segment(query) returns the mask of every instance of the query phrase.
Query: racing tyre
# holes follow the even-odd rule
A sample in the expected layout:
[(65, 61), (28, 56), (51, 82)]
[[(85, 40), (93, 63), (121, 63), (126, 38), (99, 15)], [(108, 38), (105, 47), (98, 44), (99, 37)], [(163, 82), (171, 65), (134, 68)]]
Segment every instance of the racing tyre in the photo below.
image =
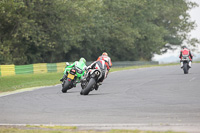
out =
[(69, 87), (71, 83), (71, 81), (65, 80), (64, 80), (62, 91), (64, 93), (66, 93), (68, 89), (71, 89)]
[(188, 65), (189, 64), (185, 63), (184, 62), (183, 67), (184, 74), (188, 74)]
[(93, 78), (91, 78), (88, 84), (85, 89), (82, 89), (80, 93), (82, 95), (88, 95), (92, 88), (96, 83), (95, 79)]

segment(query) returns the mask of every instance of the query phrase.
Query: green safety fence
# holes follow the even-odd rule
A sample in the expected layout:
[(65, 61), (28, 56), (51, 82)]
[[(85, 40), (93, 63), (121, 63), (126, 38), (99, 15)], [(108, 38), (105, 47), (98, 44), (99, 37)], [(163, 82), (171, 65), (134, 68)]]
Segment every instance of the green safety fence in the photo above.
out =
[(47, 71), (50, 72), (57, 72), (57, 67), (56, 63), (47, 63)]
[(16, 65), (15, 68), (15, 73), (16, 75), (21, 74), (29, 74), (33, 73), (33, 64), (29, 64), (31, 65)]
[(41, 73), (58, 72), (63, 72), (66, 66), (66, 63), (64, 62), (60, 62), (62, 63), (40, 63), (36, 64), (22, 65), (0, 65), (0, 76), (9, 76), (23, 74), (36, 74)]
[(149, 65), (156, 65), (160, 63), (156, 61), (115, 61), (117, 62), (113, 62), (112, 65), (114, 67), (121, 67), (134, 66)]
[[(66, 66), (66, 63), (64, 62), (60, 62), (62, 63), (42, 63), (26, 65), (0, 65), (0, 76), (8, 76), (22, 74), (32, 74), (41, 73), (58, 72), (63, 72)], [(154, 61), (121, 61), (117, 62), (113, 62), (113, 67), (123, 67), (132, 66), (145, 65), (149, 65), (158, 64), (158, 62)], [(93, 62), (87, 62), (87, 66), (91, 64)], [(70, 64), (74, 62), (69, 62)]]
[[(148, 65), (156, 65), (160, 63), (156, 61), (114, 61), (116, 62), (112, 62), (112, 67), (124, 67), (133, 66)], [(92, 63), (94, 63), (89, 61), (86, 63), (87, 66), (91, 64)]]

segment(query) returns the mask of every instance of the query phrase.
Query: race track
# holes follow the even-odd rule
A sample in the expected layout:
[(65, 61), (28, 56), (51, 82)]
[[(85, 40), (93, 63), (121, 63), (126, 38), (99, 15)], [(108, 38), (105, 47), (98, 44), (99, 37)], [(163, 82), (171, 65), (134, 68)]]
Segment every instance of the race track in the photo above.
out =
[(190, 69), (189, 74), (183, 74), (183, 72), (178, 65), (174, 66), (158, 67), (147, 68), (128, 70), (110, 73), (102, 86), (100, 86), (98, 91), (93, 91), (87, 96), (80, 95), (81, 86), (80, 85), (64, 94), (61, 91), (61, 85), (43, 88), (5, 96), (0, 96), (0, 124), (56, 124), (99, 125), (116, 125), (124, 127), (129, 127), (134, 126), (138, 128), (146, 125), (153, 126), (153, 125), (160, 126), (166, 125), (165, 127), (175, 126), (181, 129), (188, 126), (188, 130), (200, 131), (200, 64), (193, 64), (192, 69)]

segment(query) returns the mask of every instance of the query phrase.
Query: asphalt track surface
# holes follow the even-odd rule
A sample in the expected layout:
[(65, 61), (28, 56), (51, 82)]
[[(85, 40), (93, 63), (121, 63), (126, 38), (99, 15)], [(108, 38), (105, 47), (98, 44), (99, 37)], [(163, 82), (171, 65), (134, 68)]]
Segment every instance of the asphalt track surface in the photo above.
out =
[(200, 64), (193, 64), (192, 69), (190, 69), (189, 74), (183, 74), (183, 70), (178, 65), (174, 66), (156, 67), (136, 69), (113, 72), (109, 74), (107, 78), (100, 87), (98, 91), (93, 91), (87, 96), (80, 95), (81, 88), (79, 83), (76, 88), (74, 88), (65, 93), (61, 93), (61, 85), (58, 85), (49, 87), (45, 87), (29, 91), (7, 95), (0, 95), (0, 125), (19, 124), (45, 124), (68, 125), (75, 125), (83, 128), (109, 129), (113, 128), (151, 130), (169, 130), (195, 132), (200, 132)]

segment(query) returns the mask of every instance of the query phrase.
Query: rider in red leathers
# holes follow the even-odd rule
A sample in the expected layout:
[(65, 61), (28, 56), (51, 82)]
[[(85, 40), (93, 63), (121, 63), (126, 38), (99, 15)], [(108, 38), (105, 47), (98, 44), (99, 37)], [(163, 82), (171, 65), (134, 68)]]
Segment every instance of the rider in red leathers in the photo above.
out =
[(105, 60), (104, 61), (106, 62), (107, 70), (109, 71), (112, 66), (111, 58), (110, 58), (106, 52), (103, 52), (101, 56), (98, 57), (97, 61)]
[(193, 56), (191, 53), (191, 52), (189, 49), (188, 50), (186, 46), (183, 46), (183, 48), (180, 52), (180, 56), (179, 57), (181, 60), (181, 69), (183, 67), (182, 56), (186, 56), (184, 55), (189, 56), (190, 62), (189, 63), (189, 67), (191, 67), (191, 64)]
[[(105, 61), (105, 64), (107, 68), (107, 74), (106, 72), (105, 79), (107, 76), (109, 71), (112, 66), (111, 58), (110, 58), (106, 52), (103, 52), (101, 56), (99, 56), (97, 60), (92, 63), (92, 64), (87, 67), (87, 69), (94, 68), (97, 62), (100, 61), (101, 63), (102, 60)], [(103, 84), (102, 83), (104, 79), (103, 78), (101, 82), (99, 82), (99, 85)]]

